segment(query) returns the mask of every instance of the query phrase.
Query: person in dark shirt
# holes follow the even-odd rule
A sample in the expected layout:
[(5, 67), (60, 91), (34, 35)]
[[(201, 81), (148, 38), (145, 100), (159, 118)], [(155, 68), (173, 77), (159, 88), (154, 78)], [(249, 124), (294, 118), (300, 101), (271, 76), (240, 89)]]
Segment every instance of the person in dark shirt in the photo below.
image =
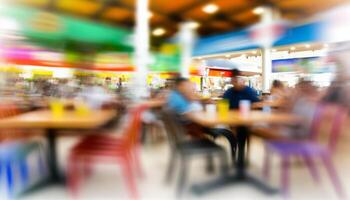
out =
[(242, 73), (237, 69), (233, 69), (232, 72), (232, 83), (234, 87), (229, 89), (224, 93), (223, 98), (228, 100), (229, 101), (230, 109), (238, 109), (239, 107), (239, 102), (242, 100), (248, 100), (252, 103), (259, 102), (260, 100), (258, 97), (257, 93), (254, 89), (247, 86), (242, 82), (239, 77)]

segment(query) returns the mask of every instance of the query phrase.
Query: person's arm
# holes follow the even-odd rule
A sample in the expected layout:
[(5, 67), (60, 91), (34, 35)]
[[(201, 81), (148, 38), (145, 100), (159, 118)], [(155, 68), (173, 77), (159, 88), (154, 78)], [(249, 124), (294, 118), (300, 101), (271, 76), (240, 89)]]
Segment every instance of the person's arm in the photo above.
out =
[(252, 103), (260, 102), (261, 101), (258, 97), (257, 93), (254, 89), (250, 88), (249, 91), (249, 98), (251, 99), (249, 99), (251, 102)]
[(230, 92), (231, 94), (230, 89), (229, 89), (225, 91), (222, 97), (224, 98), (222, 99), (225, 99), (229, 100), (231, 95)]

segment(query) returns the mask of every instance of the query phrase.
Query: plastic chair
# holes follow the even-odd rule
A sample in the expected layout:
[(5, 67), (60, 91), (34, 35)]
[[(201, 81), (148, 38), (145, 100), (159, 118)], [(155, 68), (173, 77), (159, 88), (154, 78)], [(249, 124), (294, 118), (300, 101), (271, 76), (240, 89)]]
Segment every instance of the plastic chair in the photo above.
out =
[[(141, 113), (147, 108), (144, 106), (140, 106), (129, 111), (129, 115), (130, 119), (127, 126), (123, 131), (123, 136), (119, 138), (109, 135), (97, 135), (97, 134), (85, 137), (76, 145), (72, 149), (69, 156), (68, 177), (68, 186), (71, 193), (74, 197), (78, 197), (78, 191), (80, 183), (82, 179), (81, 175), (86, 176), (90, 174), (92, 165), (100, 161), (107, 161), (103, 158), (111, 158), (122, 166), (124, 178), (130, 192), (130, 197), (133, 199), (138, 199), (138, 195), (134, 173), (134, 166), (140, 171), (141, 171), (138, 148), (139, 148), (139, 135), (141, 124)], [(80, 173), (80, 167), (82, 167), (83, 174)]]
[[(29, 169), (28, 165), (26, 161), (27, 156), (34, 151), (39, 151), (38, 161), (39, 169), (39, 174), (45, 173), (46, 169), (44, 161), (45, 157), (41, 150), (43, 150), (43, 146), (40, 142), (36, 141), (32, 141), (13, 139), (13, 137), (8, 138), (13, 134), (23, 134), (23, 132), (12, 129), (3, 129), (0, 134), (4, 135), (1, 139), (0, 148), (0, 179), (4, 172), (6, 175), (7, 191), (8, 195), (6, 196), (10, 199), (13, 198), (16, 191), (16, 185), (17, 185), (14, 181), (14, 171), (15, 167), (19, 169), (20, 176), (21, 180), (21, 189), (25, 189), (28, 185), (29, 181)], [(20, 110), (14, 105), (0, 105), (0, 118), (10, 117), (20, 113)]]
[(175, 165), (178, 157), (180, 159), (181, 163), (180, 172), (180, 176), (177, 185), (177, 195), (181, 195), (185, 187), (187, 178), (187, 173), (190, 159), (194, 158), (194, 156), (203, 156), (205, 159), (209, 156), (219, 156), (221, 163), (221, 171), (222, 175), (226, 175), (228, 172), (228, 164), (226, 151), (221, 147), (213, 142), (207, 139), (186, 139), (185, 131), (182, 125), (178, 122), (176, 114), (170, 111), (163, 111), (161, 115), (163, 120), (170, 145), (171, 149), (170, 161), (168, 167), (166, 175), (166, 181), (169, 182), (171, 181)]
[[(336, 141), (338, 140), (341, 129), (341, 126), (347, 116), (347, 110), (339, 106), (322, 104), (317, 107), (311, 127), (310, 132), (310, 139), (303, 141), (269, 141), (265, 143), (265, 150), (266, 148), (263, 173), (265, 178), (268, 179), (270, 174), (270, 157), (272, 152), (278, 153), (281, 157), (281, 180), (282, 190), (285, 197), (289, 197), (289, 179), (290, 157), (293, 156), (298, 156), (302, 157), (312, 176), (315, 181), (319, 181), (319, 174), (312, 158), (321, 158), (326, 168), (337, 193), (340, 197), (344, 197), (345, 194), (337, 174), (331, 158), (336, 146)], [(328, 136), (328, 145), (321, 144), (318, 140), (320, 133), (320, 126), (327, 115), (331, 117), (331, 127)]]

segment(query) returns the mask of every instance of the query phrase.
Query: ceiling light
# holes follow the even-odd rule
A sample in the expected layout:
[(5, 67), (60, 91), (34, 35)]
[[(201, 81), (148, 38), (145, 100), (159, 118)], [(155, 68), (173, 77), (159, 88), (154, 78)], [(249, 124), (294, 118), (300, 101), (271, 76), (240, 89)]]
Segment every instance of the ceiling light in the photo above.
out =
[(200, 23), (193, 21), (189, 22), (188, 23), (190, 28), (195, 29), (197, 29), (200, 25)]
[(150, 10), (148, 13), (148, 18), (152, 18), (154, 15)]
[(219, 9), (219, 7), (215, 4), (208, 4), (206, 5), (202, 8), (203, 12), (210, 14), (212, 14), (218, 11)]
[(259, 15), (263, 13), (264, 13), (265, 9), (265, 8), (260, 6), (255, 8), (254, 7), (253, 12), (254, 14)]
[(306, 49), (307, 48), (310, 48), (312, 46), (309, 44), (305, 44)]
[(231, 57), (231, 55), (225, 55), (226, 59), (227, 58)]
[(254, 54), (257, 54), (257, 51), (255, 50), (250, 53)]
[(153, 30), (152, 33), (153, 36), (161, 36), (165, 34), (166, 32), (167, 31), (163, 28), (157, 28)]
[(292, 46), (291, 48), (290, 46), (290, 50), (292, 50), (292, 51), (297, 49), (295, 48), (297, 47)]

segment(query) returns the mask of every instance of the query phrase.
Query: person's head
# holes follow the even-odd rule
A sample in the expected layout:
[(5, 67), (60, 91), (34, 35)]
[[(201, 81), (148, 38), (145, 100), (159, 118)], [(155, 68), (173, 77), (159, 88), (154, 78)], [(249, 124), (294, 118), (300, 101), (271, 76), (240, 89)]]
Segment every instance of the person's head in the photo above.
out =
[(282, 89), (284, 86), (282, 82), (278, 80), (274, 80), (272, 84), (272, 88), (278, 89)]
[(105, 83), (106, 85), (111, 84), (111, 78), (110, 77), (106, 77), (105, 79)]
[(195, 98), (195, 89), (194, 85), (189, 79), (181, 77), (179, 77), (175, 79), (175, 89), (179, 92), (186, 97), (186, 98), (191, 100)]
[(317, 91), (317, 88), (313, 85), (312, 81), (308, 80), (301, 80), (296, 86), (296, 88), (299, 93), (300, 94), (306, 96), (314, 95)]
[(230, 72), (232, 73), (231, 82), (233, 85), (235, 90), (242, 90), (245, 86), (243, 81), (240, 76), (241, 76), (241, 71), (235, 68)]

